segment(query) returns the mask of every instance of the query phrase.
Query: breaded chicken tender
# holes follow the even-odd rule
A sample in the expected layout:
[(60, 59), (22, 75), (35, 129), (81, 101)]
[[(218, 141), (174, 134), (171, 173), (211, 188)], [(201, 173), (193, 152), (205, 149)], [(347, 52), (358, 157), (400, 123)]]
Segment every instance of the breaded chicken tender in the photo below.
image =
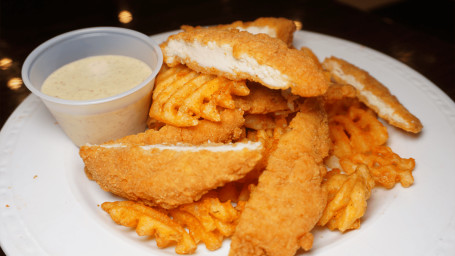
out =
[(257, 187), (253, 190), (242, 214), (231, 242), (230, 256), (239, 256), (246, 255), (250, 256), (263, 255), (273, 256), (278, 255), (293, 256), (300, 247), (306, 250), (310, 249), (312, 245), (312, 236), (310, 232), (322, 215), (327, 199), (327, 194), (321, 187), (322, 178), (325, 174), (325, 168), (322, 163), (322, 159), (328, 154), (330, 143), (328, 129), (327, 116), (319, 99), (308, 99), (301, 109), (290, 123), (290, 131), (282, 135), (275, 151), (271, 153), (266, 169), (259, 178)]
[(129, 200), (138, 201), (151, 206), (160, 206), (167, 209), (171, 209), (183, 204), (191, 203), (198, 200), (210, 190), (244, 177), (256, 164), (262, 157), (263, 145), (259, 142), (249, 142), (245, 143), (225, 144), (207, 144), (198, 146), (190, 145), (168, 145), (158, 144), (141, 146), (124, 144), (85, 145), (80, 148), (80, 155), (86, 165), (86, 171), (92, 179), (98, 183), (102, 189)]
[[(250, 33), (255, 34), (261, 33), (266, 34), (274, 38), (278, 38), (284, 42), (289, 46), (291, 46), (293, 41), (293, 35), (297, 28), (295, 22), (291, 20), (285, 18), (277, 17), (262, 17), (253, 21), (247, 22), (240, 21), (236, 21), (230, 24), (213, 26), (209, 28), (222, 29), (237, 29), (241, 31), (246, 31)], [(186, 31), (195, 28), (188, 26), (182, 26), (181, 28)]]
[(282, 41), (264, 34), (252, 34), (245, 31), (199, 28), (172, 35), (161, 46), (165, 63), (170, 66), (175, 66), (181, 63), (198, 72), (222, 76), (234, 80), (246, 79), (257, 82), (272, 89), (284, 89), (291, 88), (292, 93), (305, 97), (323, 95), (328, 88), (329, 82), (324, 75), (323, 70), (319, 68), (312, 58), (303, 52), (296, 49), (291, 49)]
[(254, 114), (265, 114), (289, 109), (286, 99), (283, 98), (280, 91), (276, 90), (272, 90), (268, 88), (264, 87), (259, 84), (255, 83), (247, 83), (250, 90), (250, 94), (246, 96), (235, 96), (233, 97), (236, 107), (241, 109), (247, 113)]
[(382, 118), (392, 125), (412, 133), (418, 133), (422, 130), (423, 126), (418, 118), (416, 117), (405, 108), (394, 95), (392, 95), (388, 88), (382, 84), (367, 72), (342, 59), (331, 57), (323, 60), (323, 67), (328, 70), (335, 81), (342, 84), (350, 84), (358, 91), (357, 96), (359, 100), (372, 109)]
[(245, 135), (243, 126), (245, 121), (243, 116), (244, 112), (238, 109), (226, 109), (221, 112), (221, 122), (215, 122), (204, 120), (199, 121), (198, 125), (193, 127), (177, 127), (169, 125), (165, 125), (158, 130), (151, 129), (139, 134), (130, 135), (120, 139), (108, 142), (111, 144), (117, 144), (121, 143), (139, 145), (162, 144), (189, 143), (187, 144), (197, 145), (209, 142), (218, 143), (225, 143), (239, 140)]

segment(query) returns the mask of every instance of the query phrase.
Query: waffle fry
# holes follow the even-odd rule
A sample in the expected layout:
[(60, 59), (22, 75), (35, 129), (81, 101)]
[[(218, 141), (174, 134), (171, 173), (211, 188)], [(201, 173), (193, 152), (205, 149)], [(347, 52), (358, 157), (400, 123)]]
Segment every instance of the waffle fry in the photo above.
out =
[(201, 241), (205, 244), (207, 249), (212, 251), (217, 249), (221, 247), (223, 239), (222, 235), (216, 232), (206, 231), (203, 226), (196, 217), (186, 212), (178, 210), (171, 211), (171, 216), (181, 225), (189, 229), (192, 237), (194, 237), (197, 242)]
[(355, 171), (350, 175), (341, 173), (340, 170), (333, 170), (326, 175), (326, 179), (322, 186), (328, 191), (328, 203), (321, 218), (317, 224), (321, 226), (326, 226), (330, 229), (333, 230), (337, 229), (343, 232), (350, 229), (356, 229), (360, 227), (360, 218), (364, 215), (367, 205), (367, 200), (370, 196), (371, 190), (375, 186), (375, 182), (371, 175), (367, 165), (359, 165)]
[(190, 69), (183, 65), (178, 65), (171, 68), (164, 65), (156, 79), (155, 88), (153, 95), (153, 102), (149, 114), (150, 117), (159, 121), (179, 127), (183, 127), (194, 126), (198, 124), (198, 119), (203, 118), (211, 121), (218, 122), (221, 120), (220, 114), (216, 107), (221, 107), (231, 109), (236, 107), (231, 95), (241, 96), (245, 96), (249, 94), (249, 90), (244, 81), (232, 81), (228, 79), (211, 75), (206, 75), (198, 73)]
[(400, 182), (403, 187), (408, 187), (412, 185), (414, 180), (412, 173), (415, 166), (415, 160), (412, 158), (407, 159), (401, 158), (398, 154), (394, 153), (390, 147), (384, 146), (377, 146), (372, 152), (360, 153), (356, 154), (349, 158), (344, 159), (340, 159), (340, 164), (345, 171), (349, 173), (356, 169), (358, 165), (364, 164), (368, 166), (373, 177), (376, 182), (377, 183), (386, 188), (392, 188), (396, 183)]
[(376, 183), (387, 188), (392, 188), (397, 182), (401, 183), (403, 187), (408, 187), (413, 184), (414, 180), (412, 173), (415, 166), (414, 158), (404, 159), (393, 152), (391, 148), (384, 146), (388, 139), (388, 135), (386, 127), (379, 121), (374, 113), (353, 97), (351, 86), (339, 85), (328, 91), (330, 92), (325, 96), (329, 103), (326, 107), (329, 115), (329, 123), (331, 138), (333, 142), (332, 156), (326, 160), (326, 164), (333, 168), (342, 168), (345, 173), (353, 174), (359, 165), (367, 165)]
[(242, 187), (238, 187), (239, 192), (235, 200), (239, 202), (235, 208), (230, 201), (220, 202), (218, 193), (214, 191), (208, 193), (200, 200), (194, 203), (186, 204), (172, 210), (168, 210), (161, 208), (154, 208), (135, 202), (129, 201), (106, 202), (101, 205), (102, 209), (106, 211), (117, 224), (128, 227), (135, 228), (138, 236), (150, 236), (155, 237), (158, 248), (164, 248), (176, 244), (175, 250), (177, 254), (190, 254), (196, 251), (198, 243), (203, 242), (208, 250), (215, 250), (221, 247), (224, 238), (232, 236), (245, 203), (240, 196)]
[(240, 211), (233, 207), (230, 201), (222, 202), (215, 196), (210, 194), (205, 196), (199, 201), (191, 204), (183, 205), (173, 210), (169, 211), (170, 215), (181, 225), (189, 230), (191, 235), (197, 243), (201, 241), (205, 244), (208, 250), (215, 250), (221, 247), (224, 238), (232, 236), (235, 230), (236, 222), (240, 215)]
[(388, 133), (386, 128), (376, 117), (373, 111), (355, 106), (350, 106), (345, 114), (334, 115), (329, 117), (330, 136), (333, 142), (333, 154), (339, 158), (350, 156), (358, 152), (366, 152), (375, 147), (376, 146), (382, 145), (388, 140)]
[(187, 254), (192, 253), (196, 250), (197, 246), (193, 238), (186, 232), (184, 228), (179, 225), (163, 212), (132, 201), (118, 201), (116, 202), (106, 202), (101, 205), (102, 209), (108, 213), (117, 224), (129, 227), (136, 228), (137, 235), (144, 236), (154, 236), (158, 247), (160, 248), (164, 248), (176, 243), (175, 252), (179, 254)]

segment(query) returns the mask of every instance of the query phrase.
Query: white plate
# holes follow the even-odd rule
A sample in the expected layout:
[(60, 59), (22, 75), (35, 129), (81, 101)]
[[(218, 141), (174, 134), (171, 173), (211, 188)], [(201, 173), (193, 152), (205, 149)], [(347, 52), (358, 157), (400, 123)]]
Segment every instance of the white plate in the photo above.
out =
[[(399, 185), (390, 190), (380, 189), (374, 190), (360, 229), (343, 234), (316, 229), (313, 249), (304, 255), (415, 255), (455, 255), (455, 152), (455, 103), (431, 82), (405, 65), (380, 53), (360, 45), (320, 34), (308, 32), (296, 32), (294, 46), (308, 46), (322, 59), (331, 55), (343, 58), (366, 70), (389, 87), (408, 109), (420, 118), (424, 126), (423, 132), (417, 136), (410, 135), (388, 126), (390, 135), (389, 143), (393, 150), (402, 156), (415, 158), (417, 164), (414, 172), (415, 184), (405, 190)], [(116, 225), (99, 206), (103, 202), (119, 199), (100, 189), (96, 183), (85, 178), (83, 164), (78, 155), (78, 150), (64, 134), (39, 99), (32, 94), (13, 113), (2, 129), (0, 136), (0, 243), (6, 255), (175, 255), (173, 247), (163, 250), (157, 248), (154, 240), (137, 236), (133, 230)], [(226, 240), (221, 249), (213, 252), (206, 251), (204, 244), (199, 246), (196, 255), (228, 255), (230, 240)], [(170, 33), (153, 36), (157, 41), (163, 41)]]

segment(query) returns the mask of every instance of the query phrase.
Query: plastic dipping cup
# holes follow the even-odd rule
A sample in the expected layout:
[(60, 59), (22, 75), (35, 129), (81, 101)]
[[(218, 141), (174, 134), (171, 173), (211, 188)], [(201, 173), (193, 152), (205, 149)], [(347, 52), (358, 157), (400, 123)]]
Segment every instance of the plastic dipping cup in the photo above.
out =
[[(161, 50), (157, 43), (144, 34), (128, 29), (109, 27), (98, 27), (77, 30), (60, 35), (49, 40), (38, 47), (26, 58), (22, 70), (22, 78), (27, 88), (41, 99), (67, 135), (78, 147), (87, 143), (98, 144), (114, 139), (145, 131), (147, 118), (151, 102), (151, 95), (155, 78), (162, 65), (163, 59)], [(149, 65), (152, 70), (152, 74), (134, 88), (114, 96), (100, 99), (79, 101), (62, 99), (50, 96), (41, 92), (41, 87), (48, 76), (56, 70), (64, 65), (80, 59), (97, 55), (121, 55), (135, 58)]]

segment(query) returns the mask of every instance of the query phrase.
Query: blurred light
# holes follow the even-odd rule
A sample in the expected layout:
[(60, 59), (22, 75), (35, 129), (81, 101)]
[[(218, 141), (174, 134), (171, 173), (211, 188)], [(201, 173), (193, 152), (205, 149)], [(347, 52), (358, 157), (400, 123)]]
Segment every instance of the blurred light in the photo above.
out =
[(403, 62), (405, 63), (409, 63), (413, 58), (414, 57), (414, 53), (411, 51), (406, 51), (405, 50), (397, 52), (397, 58)]
[(128, 10), (125, 10), (121, 11), (118, 15), (118, 17), (120, 22), (125, 24), (129, 23), (133, 20), (133, 16), (132, 16), (131, 12), (127, 11)]
[(21, 88), (22, 84), (23, 84), (22, 79), (17, 77), (12, 77), (14, 78), (9, 79), (7, 83), (8, 88), (10, 88), (12, 90), (19, 90), (17, 89)]
[(6, 57), (1, 59), (0, 60), (0, 69), (2, 70), (6, 70), (12, 66), (12, 59)]
[(295, 20), (293, 21), (295, 26), (296, 26), (296, 30), (301, 30), (302, 28), (302, 22), (297, 20)]

